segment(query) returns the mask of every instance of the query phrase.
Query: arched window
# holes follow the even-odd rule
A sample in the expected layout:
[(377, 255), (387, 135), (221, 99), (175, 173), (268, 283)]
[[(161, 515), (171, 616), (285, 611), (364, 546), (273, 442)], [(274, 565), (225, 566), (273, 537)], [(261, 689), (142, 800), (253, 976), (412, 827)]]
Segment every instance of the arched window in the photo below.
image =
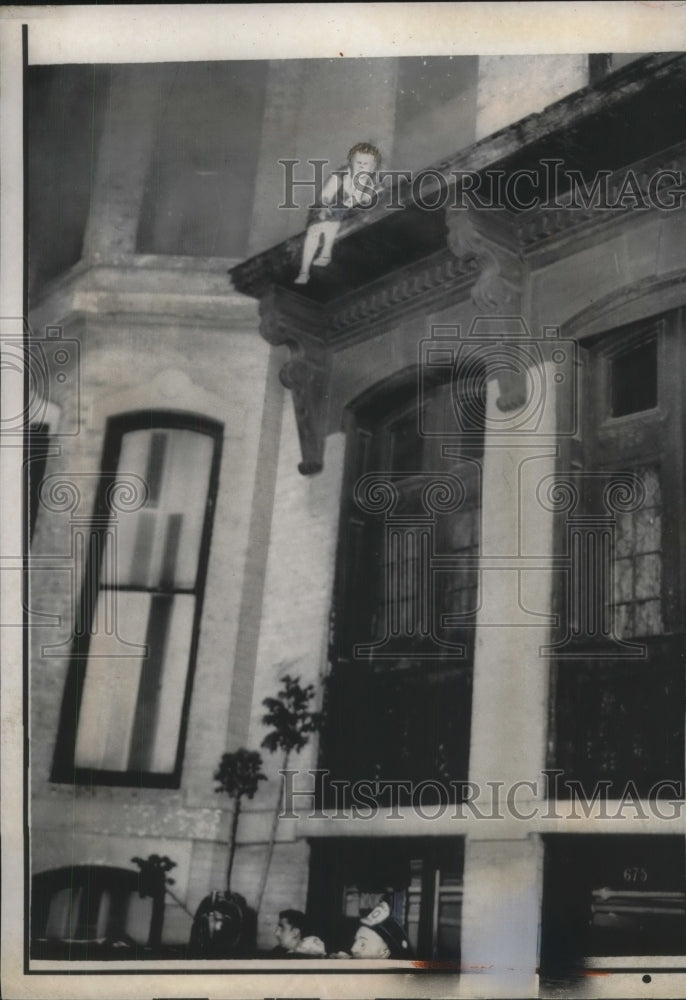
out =
[[(326, 766), (342, 778), (467, 779), (471, 693), (471, 668), (477, 605), (481, 470), (483, 447), (483, 379), (469, 384), (454, 380), (419, 385), (414, 371), (362, 397), (349, 415), (347, 469), (342, 514), (333, 629), (330, 726), (324, 740)], [(352, 724), (358, 738), (350, 738)]]
[(33, 875), (31, 891), (31, 950), (33, 958), (90, 959), (115, 957), (127, 958), (147, 944), (152, 916), (152, 899), (141, 895), (142, 884), (139, 871), (103, 865), (75, 865), (46, 871)]
[(143, 411), (109, 420), (98, 494), (90, 531), (76, 540), (83, 550), (84, 582), (76, 616), (72, 663), (64, 700), (52, 780), (178, 786), (192, 679), (196, 653), (211, 529), (218, 478), (222, 426), (212, 420), (188, 414)]

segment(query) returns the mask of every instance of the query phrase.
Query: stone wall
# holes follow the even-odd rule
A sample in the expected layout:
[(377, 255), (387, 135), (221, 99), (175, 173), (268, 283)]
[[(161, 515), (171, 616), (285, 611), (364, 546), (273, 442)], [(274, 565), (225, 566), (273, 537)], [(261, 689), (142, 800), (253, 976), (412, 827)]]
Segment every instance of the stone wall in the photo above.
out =
[[(79, 490), (79, 508), (58, 512), (39, 507), (34, 539), (30, 607), (35, 626), (32, 633), (32, 855), (34, 872), (76, 861), (130, 866), (131, 856), (164, 852), (177, 862), (175, 891), (193, 909), (209, 888), (223, 888), (229, 824), (228, 804), (215, 795), (213, 773), (229, 742), (229, 712), (244, 587), (251, 572), (250, 531), (265, 402), (269, 395), (269, 348), (259, 336), (254, 302), (227, 293), (227, 279), (196, 272), (190, 282), (197, 294), (186, 299), (186, 310), (171, 303), (165, 275), (150, 268), (145, 279), (137, 269), (129, 288), (120, 271), (113, 282), (107, 274), (87, 272), (70, 288), (61, 288), (58, 306), (46, 302), (34, 316), (34, 329), (48, 321), (63, 326), (63, 338), (78, 340), (81, 350), (66, 393), (56, 384), (52, 400), (60, 409), (60, 437), (53, 438), (59, 451), (48, 460), (46, 472)], [(69, 544), (75, 516), (88, 520), (93, 509), (107, 417), (139, 409), (171, 409), (203, 414), (224, 424), (222, 459), (181, 784), (178, 790), (107, 787), (87, 788), (49, 781), (73, 630), (76, 571)], [(166, 936), (187, 940), (188, 918), (181, 913), (166, 923)], [(59, 311), (69, 298), (74, 307), (67, 321)], [(74, 407), (76, 382), (79, 388), (80, 427)], [(126, 621), (117, 622), (118, 635), (126, 641)], [(108, 297), (111, 311), (100, 308)]]

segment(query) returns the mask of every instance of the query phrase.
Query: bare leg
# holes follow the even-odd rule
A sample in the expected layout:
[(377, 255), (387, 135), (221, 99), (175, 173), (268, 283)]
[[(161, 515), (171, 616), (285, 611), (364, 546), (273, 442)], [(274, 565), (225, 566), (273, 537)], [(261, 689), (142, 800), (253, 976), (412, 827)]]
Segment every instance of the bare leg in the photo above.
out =
[(322, 234), (322, 223), (313, 223), (307, 230), (305, 237), (303, 248), (303, 253), (300, 271), (298, 275), (293, 281), (297, 284), (304, 284), (308, 282), (312, 263), (317, 252)]
[(340, 221), (328, 221), (321, 223), (322, 230), (324, 237), (320, 252), (312, 262), (316, 266), (327, 266), (330, 262), (334, 242), (341, 225)]

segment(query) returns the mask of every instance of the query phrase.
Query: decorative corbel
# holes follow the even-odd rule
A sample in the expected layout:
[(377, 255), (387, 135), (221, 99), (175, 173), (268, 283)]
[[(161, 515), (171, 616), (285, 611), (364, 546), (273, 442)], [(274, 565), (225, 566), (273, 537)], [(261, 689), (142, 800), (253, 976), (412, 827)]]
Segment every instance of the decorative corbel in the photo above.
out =
[(292, 392), (302, 458), (298, 468), (302, 475), (309, 475), (321, 471), (327, 430), (329, 381), (330, 377), (330, 352), (321, 335), (321, 317), (315, 306), (303, 305), (301, 300), (273, 286), (260, 300), (260, 331), (265, 340), (272, 345), (287, 345), (292, 354), (280, 371), (280, 382)]
[(510, 314), (520, 312), (522, 269), (516, 232), (513, 222), (504, 210), (484, 210), (477, 216), (475, 208), (470, 205), (457, 208), (448, 208), (446, 212), (447, 224), (447, 239), (449, 248), (456, 257), (479, 272), (471, 291), (471, 298), (478, 309), (487, 314), (498, 312)]
[(528, 383), (526, 369), (523, 365), (521, 368), (501, 369), (496, 372), (496, 377), (499, 389), (499, 396), (495, 403), (501, 412), (507, 413), (523, 407), (528, 401)]
[[(473, 206), (447, 209), (447, 233), (448, 245), (452, 253), (465, 264), (479, 273), (471, 291), (471, 299), (479, 311), (492, 321), (499, 316), (508, 321), (507, 325), (520, 324), (525, 328), (521, 313), (522, 266), (518, 234), (512, 217), (504, 210), (483, 210), (478, 213)], [(496, 406), (503, 412), (511, 412), (527, 404), (529, 390), (527, 371), (529, 360), (517, 347), (517, 337), (522, 335), (521, 331), (514, 339), (497, 337), (485, 358), (486, 365), (498, 382), (499, 394)]]

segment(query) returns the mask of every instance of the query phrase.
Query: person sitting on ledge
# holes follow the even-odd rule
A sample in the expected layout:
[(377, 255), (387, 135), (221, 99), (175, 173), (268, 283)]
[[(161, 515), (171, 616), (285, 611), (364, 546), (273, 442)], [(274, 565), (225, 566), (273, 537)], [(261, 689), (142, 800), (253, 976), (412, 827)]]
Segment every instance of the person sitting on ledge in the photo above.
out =
[(362, 142), (356, 144), (349, 150), (347, 168), (333, 173), (323, 186), (319, 205), (311, 210), (304, 242), (300, 272), (294, 280), (294, 284), (306, 284), (309, 280), (311, 266), (324, 267), (330, 263), (334, 241), (344, 219), (349, 217), (356, 209), (373, 206), (375, 200), (376, 184), (376, 173), (382, 160), (379, 151), (372, 143)]

